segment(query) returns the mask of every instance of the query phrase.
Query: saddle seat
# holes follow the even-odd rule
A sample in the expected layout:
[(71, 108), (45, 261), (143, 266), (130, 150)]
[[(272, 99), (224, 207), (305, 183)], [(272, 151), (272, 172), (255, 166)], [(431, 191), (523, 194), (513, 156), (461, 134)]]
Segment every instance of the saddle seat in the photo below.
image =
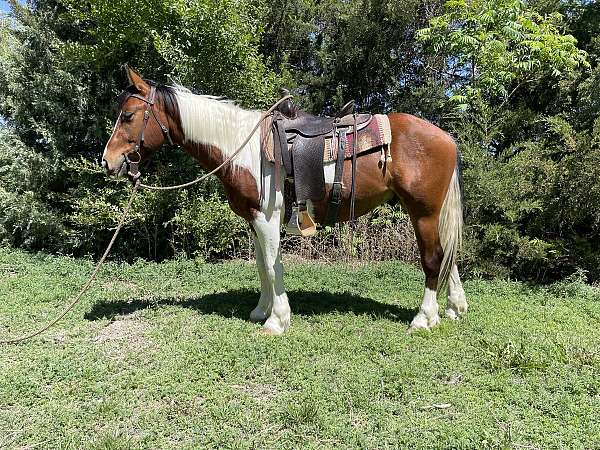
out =
[[(307, 137), (316, 137), (329, 135), (333, 133), (334, 126), (337, 128), (346, 128), (354, 126), (354, 116), (350, 114), (340, 118), (334, 117), (320, 117), (304, 113), (300, 113), (294, 118), (283, 118), (283, 127), (288, 134), (298, 134)], [(372, 118), (372, 114), (358, 114), (356, 120), (358, 130), (364, 127)]]

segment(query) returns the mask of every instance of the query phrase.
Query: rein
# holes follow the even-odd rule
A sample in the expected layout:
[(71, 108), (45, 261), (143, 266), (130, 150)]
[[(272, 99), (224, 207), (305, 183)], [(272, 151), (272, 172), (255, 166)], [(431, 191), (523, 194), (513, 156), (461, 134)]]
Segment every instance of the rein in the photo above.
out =
[(142, 100), (147, 104), (144, 114), (144, 123), (134, 150), (140, 158), (136, 161), (131, 161), (126, 153), (124, 157), (128, 167), (128, 175), (133, 183), (131, 195), (112, 237), (106, 249), (91, 275), (74, 299), (69, 303), (59, 315), (41, 328), (21, 336), (14, 338), (0, 340), (0, 344), (13, 344), (25, 341), (37, 336), (46, 331), (67, 315), (77, 303), (78, 304), (93, 282), (109, 254), (125, 222), (139, 188), (161, 191), (181, 189), (197, 184), (214, 174), (232, 161), (242, 150), (247, 144), (266, 118), (282, 103), (293, 96), (288, 95), (280, 99), (268, 110), (262, 114), (259, 120), (248, 136), (236, 150), (218, 166), (208, 173), (190, 182), (172, 186), (152, 186), (141, 183), (140, 178), (139, 163), (141, 159), (139, 151), (143, 145), (145, 131), (151, 114), (153, 115), (170, 144), (173, 144), (168, 128), (162, 124), (154, 112), (155, 96), (156, 89), (153, 85), (148, 99), (142, 97), (135, 94), (131, 95)]

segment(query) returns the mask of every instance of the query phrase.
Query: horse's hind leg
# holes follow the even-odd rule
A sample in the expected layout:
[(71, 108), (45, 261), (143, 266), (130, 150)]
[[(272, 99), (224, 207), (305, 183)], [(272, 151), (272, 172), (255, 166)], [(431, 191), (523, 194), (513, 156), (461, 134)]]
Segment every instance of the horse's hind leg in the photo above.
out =
[(460, 278), (457, 266), (453, 265), (448, 282), (448, 301), (445, 313), (448, 318), (455, 320), (467, 312), (468, 306), (464, 290)]
[(421, 263), (426, 277), (425, 290), (422, 303), (418, 313), (413, 319), (410, 326), (410, 330), (425, 329), (430, 329), (440, 323), (440, 318), (438, 313), (437, 290), (438, 278), (443, 257), (443, 252), (440, 242), (438, 231), (438, 220), (436, 216), (425, 216), (414, 220), (413, 223), (420, 251)]

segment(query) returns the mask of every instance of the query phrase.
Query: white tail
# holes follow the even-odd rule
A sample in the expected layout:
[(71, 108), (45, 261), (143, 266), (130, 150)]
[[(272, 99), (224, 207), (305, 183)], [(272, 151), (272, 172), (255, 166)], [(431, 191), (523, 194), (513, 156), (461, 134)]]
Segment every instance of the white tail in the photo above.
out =
[(458, 164), (453, 173), (440, 214), (438, 229), (441, 244), (444, 254), (439, 273), (437, 290), (439, 295), (447, 285), (452, 268), (456, 261), (457, 254), (462, 244), (463, 213), (462, 208), (462, 199), (459, 176)]

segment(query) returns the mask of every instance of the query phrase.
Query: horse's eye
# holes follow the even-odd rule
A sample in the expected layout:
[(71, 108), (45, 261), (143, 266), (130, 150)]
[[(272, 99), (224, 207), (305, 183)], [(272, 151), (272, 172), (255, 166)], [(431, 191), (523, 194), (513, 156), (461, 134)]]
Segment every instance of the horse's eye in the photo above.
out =
[(134, 113), (133, 111), (123, 111), (122, 114), (122, 120), (123, 122), (127, 122), (131, 121), (132, 117), (133, 117)]

